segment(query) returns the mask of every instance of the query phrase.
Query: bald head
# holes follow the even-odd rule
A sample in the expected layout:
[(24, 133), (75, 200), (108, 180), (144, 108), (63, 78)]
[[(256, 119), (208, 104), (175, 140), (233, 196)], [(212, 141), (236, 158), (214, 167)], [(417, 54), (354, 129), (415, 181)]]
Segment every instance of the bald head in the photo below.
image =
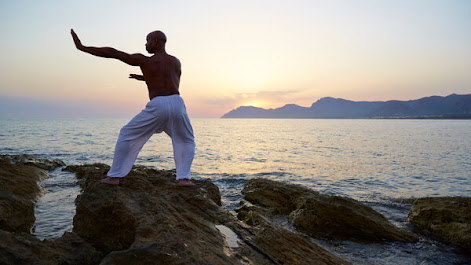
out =
[(159, 51), (165, 51), (165, 44), (167, 39), (164, 33), (160, 31), (154, 31), (150, 33), (147, 36), (146, 50), (150, 53), (155, 53)]
[(165, 43), (167, 39), (165, 34), (161, 31), (154, 31), (150, 33), (149, 33), (147, 37), (149, 39), (151, 39), (155, 41), (163, 41)]

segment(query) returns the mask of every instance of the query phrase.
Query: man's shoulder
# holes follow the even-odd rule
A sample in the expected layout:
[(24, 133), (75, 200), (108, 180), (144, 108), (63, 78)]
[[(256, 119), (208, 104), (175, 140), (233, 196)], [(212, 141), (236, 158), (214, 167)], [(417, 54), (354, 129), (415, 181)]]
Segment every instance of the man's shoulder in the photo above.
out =
[(168, 54), (154, 54), (154, 55), (150, 57), (145, 57), (150, 60), (145, 60), (148, 62), (157, 63), (161, 63), (177, 65), (179, 68), (181, 65), (179, 59), (172, 55)]
[(168, 54), (167, 55), (174, 60), (178, 61), (180, 60), (176, 57), (172, 55)]
[(176, 57), (172, 55), (169, 55), (168, 53), (169, 58), (172, 60), (179, 66), (181, 65), (180, 60)]

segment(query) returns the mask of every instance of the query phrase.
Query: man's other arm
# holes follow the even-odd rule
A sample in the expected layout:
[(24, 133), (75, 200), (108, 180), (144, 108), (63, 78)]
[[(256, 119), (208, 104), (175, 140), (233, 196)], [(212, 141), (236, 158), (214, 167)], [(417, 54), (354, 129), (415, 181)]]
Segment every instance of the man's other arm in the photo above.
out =
[(145, 77), (143, 75), (131, 74), (130, 74), (129, 78), (133, 78), (138, 80), (141, 81), (145, 81)]
[(72, 28), (71, 32), (76, 48), (84, 52), (97, 56), (107, 58), (112, 58), (120, 60), (125, 63), (134, 66), (138, 66), (142, 64), (146, 57), (141, 54), (129, 54), (115, 49), (110, 47), (98, 47), (84, 46)]

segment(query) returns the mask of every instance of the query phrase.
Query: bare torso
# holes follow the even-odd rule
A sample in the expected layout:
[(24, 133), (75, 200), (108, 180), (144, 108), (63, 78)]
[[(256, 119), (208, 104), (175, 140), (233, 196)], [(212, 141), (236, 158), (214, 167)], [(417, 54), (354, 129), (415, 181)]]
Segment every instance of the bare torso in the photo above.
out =
[(176, 57), (163, 53), (157, 53), (152, 56), (147, 58), (144, 63), (139, 65), (143, 74), (149, 93), (149, 98), (151, 99), (158, 96), (165, 96), (179, 94), (179, 87), (181, 72), (181, 66), (180, 62)]

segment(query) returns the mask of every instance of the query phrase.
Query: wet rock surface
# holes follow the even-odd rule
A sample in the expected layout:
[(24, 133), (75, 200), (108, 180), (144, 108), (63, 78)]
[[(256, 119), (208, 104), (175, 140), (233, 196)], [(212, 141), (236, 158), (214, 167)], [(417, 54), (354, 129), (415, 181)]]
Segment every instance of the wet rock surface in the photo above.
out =
[[(36, 183), (46, 175), (39, 167), (12, 162), (3, 158), (0, 165), (0, 169), (3, 185), (0, 190), (1, 198), (8, 196), (15, 196), (29, 203), (30, 218), (22, 217), (15, 218), (12, 214), (6, 215), (4, 209), (20, 210), (12, 201), (1, 200), (2, 222), (0, 229), (0, 264), (349, 264), (313, 243), (307, 237), (287, 231), (268, 220), (262, 225), (249, 225), (242, 222), (221, 206), (221, 199), (218, 187), (208, 180), (194, 180), (196, 187), (180, 187), (175, 180), (174, 171), (160, 171), (138, 166), (117, 186), (100, 184), (99, 180), (105, 177), (109, 167), (103, 164), (98, 164), (66, 167), (65, 170), (75, 172), (83, 191), (76, 201), (77, 206), (73, 232), (66, 232), (61, 238), (40, 240), (29, 233), (34, 220), (32, 208), (40, 190)], [(22, 229), (9, 227), (4, 220), (20, 223), (19, 219), (30, 220)], [(25, 182), (28, 188), (24, 187), (18, 190), (15, 186)]]
[[(133, 171), (117, 186), (99, 184), (98, 181), (106, 176), (109, 166), (101, 164), (70, 166), (62, 170), (75, 172), (84, 193), (77, 199), (77, 214), (74, 221), (74, 232), (66, 232), (60, 238), (40, 240), (29, 233), (34, 223), (34, 205), (42, 192), (37, 182), (49, 176), (43, 168), (54, 168), (63, 164), (42, 159), (37, 166), (29, 156), (0, 155), (0, 264), (348, 264), (348, 262), (317, 246), (307, 234), (317, 237), (376, 242), (379, 238), (372, 237), (359, 225), (360, 235), (344, 232), (357, 229), (358, 222), (347, 223), (347, 228), (338, 227), (337, 222), (348, 222), (338, 214), (345, 214), (347, 218), (365, 221), (366, 216), (375, 222), (384, 218), (374, 213), (372, 219), (369, 207), (358, 206), (358, 202), (347, 198), (323, 195), (299, 186), (264, 180), (252, 180), (243, 191), (247, 201), (243, 201), (237, 211), (239, 220), (221, 206), (219, 190), (212, 182), (205, 180), (196, 180), (197, 186), (189, 188), (178, 187), (173, 171), (160, 171), (140, 166), (133, 167)], [(415, 226), (441, 240), (469, 252), (470, 246), (470, 198), (423, 198), (415, 201), (408, 218)], [(284, 215), (301, 233), (283, 227), (273, 219), (273, 215)], [(325, 227), (320, 232), (316, 226), (333, 225)], [(340, 235), (328, 229), (343, 231)], [(406, 236), (400, 234), (400, 238), (407, 238), (410, 234), (406, 232)], [(55, 166), (44, 167), (44, 164)]]
[(469, 254), (471, 254), (471, 198), (457, 197), (430, 197), (428, 198), (420, 198), (415, 200), (408, 216), (408, 220), (416, 227), (423, 231), (426, 231), (440, 240), (451, 244), (460, 248)]
[(29, 165), (34, 166), (41, 169), (47, 170), (51, 170), (58, 167), (63, 166), (65, 166), (65, 164), (62, 160), (56, 159), (47, 159), (37, 158), (31, 155), (24, 154), (20, 155), (10, 155), (6, 154), (8, 155), (0, 155), (0, 159), (10, 161), (10, 163), (18, 165)]
[[(222, 207), (219, 189), (209, 180), (194, 180), (196, 187), (178, 187), (173, 171), (160, 171), (136, 165), (130, 174), (122, 180), (119, 186), (100, 184), (99, 180), (105, 177), (110, 166), (101, 164), (70, 166), (63, 170), (75, 172), (83, 191), (76, 201), (77, 206), (73, 232), (66, 232), (61, 238), (40, 240), (30, 234), (34, 219), (33, 206), (41, 192), (37, 182), (48, 176), (47, 172), (35, 166), (12, 162), (8, 157), (0, 156), (0, 264), (350, 264), (316, 245), (308, 235), (315, 237), (353, 240), (361, 242), (381, 242), (385, 240), (414, 241), (414, 236), (391, 225), (382, 223), (385, 218), (368, 207), (348, 198), (323, 195), (300, 186), (260, 179), (250, 181), (243, 191), (246, 200), (239, 206), (237, 218)], [(469, 250), (470, 198), (423, 198), (414, 202), (409, 218), (414, 225), (428, 231), (442, 240)], [(302, 233), (283, 227), (272, 218), (277, 215), (286, 216), (294, 227)], [(376, 237), (370, 233), (382, 234)]]
[[(156, 264), (156, 259), (163, 264), (310, 264), (313, 259), (319, 264), (341, 264), (345, 262), (324, 250), (314, 253), (311, 248), (318, 247), (306, 240), (292, 243), (303, 237), (291, 239), (285, 237), (283, 231), (258, 229), (246, 225), (220, 206), (220, 196), (217, 188), (212, 182), (205, 180), (194, 180), (196, 187), (182, 187), (178, 186), (173, 173), (142, 168), (134, 171), (121, 181), (119, 186), (104, 185), (97, 182), (107, 172), (95, 164), (92, 168), (82, 169), (78, 177), (87, 179), (83, 193), (77, 200), (77, 211), (74, 220), (74, 231), (100, 251), (107, 254), (101, 264), (114, 264), (121, 262), (128, 264)], [(224, 235), (215, 226), (229, 227), (238, 237), (238, 247), (229, 246)]]
[(262, 251), (278, 264), (351, 264), (331, 254), (322, 248), (311, 242), (310, 238), (302, 234), (293, 232), (283, 227), (276, 222), (270, 219), (268, 211), (261, 207), (253, 205), (247, 202), (241, 202), (240, 206), (237, 210), (238, 218), (251, 228), (248, 236), (256, 245)]
[(0, 230), (0, 264), (16, 264), (55, 265), (79, 265), (98, 264), (102, 257), (102, 253), (98, 252), (88, 243), (74, 233), (66, 233), (60, 238), (52, 240), (46, 240), (42, 241), (30, 234), (26, 233), (14, 233)]
[(53, 164), (53, 161), (47, 161), (43, 159), (40, 163), (41, 167), (37, 167), (33, 162), (23, 163), (16, 159), (12, 159), (12, 156), (2, 155), (0, 158), (0, 264), (97, 264), (101, 259), (102, 254), (94, 249), (90, 244), (86, 242), (74, 233), (66, 233), (60, 238), (53, 240), (48, 240), (42, 241), (30, 234), (35, 221), (34, 212), (34, 205), (42, 192), (37, 183), (48, 176), (47, 172), (42, 169), (44, 164)]
[(47, 176), (47, 172), (34, 166), (18, 164), (12, 164), (8, 158), (1, 156), (0, 159), (0, 229), (15, 232), (30, 232), (35, 222), (34, 211), (34, 202), (38, 199), (41, 194), (41, 190), (36, 183)]
[(262, 214), (277, 215), (288, 215), (289, 220), (296, 229), (316, 238), (349, 240), (361, 242), (378, 242), (389, 241), (412, 242), (417, 241), (417, 237), (410, 232), (399, 229), (390, 223), (385, 217), (368, 206), (349, 198), (325, 195), (298, 185), (282, 183), (265, 179), (252, 179), (242, 192), (246, 200), (253, 204), (260, 206), (257, 211)]

